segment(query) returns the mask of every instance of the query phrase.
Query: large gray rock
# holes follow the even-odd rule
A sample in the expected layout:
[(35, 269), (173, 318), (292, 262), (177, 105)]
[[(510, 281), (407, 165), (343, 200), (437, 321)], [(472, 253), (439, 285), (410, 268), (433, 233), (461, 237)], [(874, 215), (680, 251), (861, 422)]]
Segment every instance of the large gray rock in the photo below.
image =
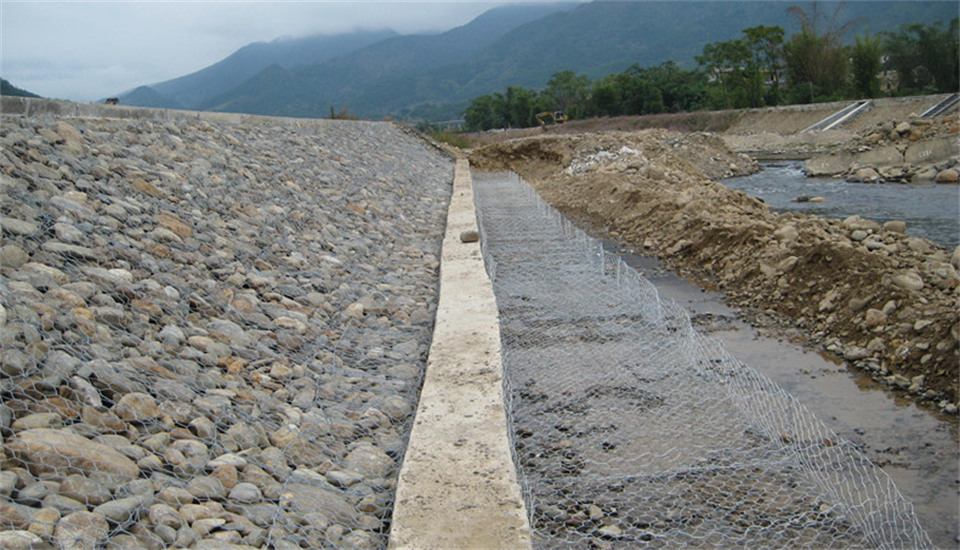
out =
[(953, 136), (946, 136), (930, 140), (926, 140), (910, 145), (906, 150), (903, 157), (905, 163), (918, 165), (922, 164), (926, 165), (939, 163), (956, 157), (958, 153), (957, 144), (957, 138), (954, 134)]

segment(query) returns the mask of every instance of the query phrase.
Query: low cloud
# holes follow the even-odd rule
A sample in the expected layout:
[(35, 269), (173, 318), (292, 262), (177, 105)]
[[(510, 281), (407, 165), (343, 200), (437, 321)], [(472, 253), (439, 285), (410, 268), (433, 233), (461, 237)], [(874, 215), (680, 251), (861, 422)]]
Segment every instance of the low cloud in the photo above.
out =
[(377, 1), (366, 0), (317, 2), (296, 1), (272, 2), (165, 2), (153, 1), (93, 2), (79, 0), (63, 1), (3, 2), (0, 6), (0, 73), (16, 86), (47, 97), (90, 102), (140, 86), (180, 77), (215, 63), (248, 43), (290, 37), (391, 28), (403, 34), (440, 31), (463, 25), (487, 10), (507, 2), (449, 1), (439, 2)]

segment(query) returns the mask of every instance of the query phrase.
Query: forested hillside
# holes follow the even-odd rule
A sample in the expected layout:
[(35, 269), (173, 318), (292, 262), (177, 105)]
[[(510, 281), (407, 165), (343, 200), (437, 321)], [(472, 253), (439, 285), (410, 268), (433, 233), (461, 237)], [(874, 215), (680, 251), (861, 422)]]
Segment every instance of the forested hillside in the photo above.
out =
[[(671, 61), (681, 70), (693, 70), (706, 45), (737, 39), (744, 29), (760, 26), (781, 26), (789, 37), (801, 28), (787, 11), (795, 5), (809, 11), (812, 3), (772, 1), (686, 2), (657, 1), (643, 2), (597, 1), (583, 4), (521, 4), (495, 8), (465, 26), (435, 35), (393, 36), (318, 63), (295, 66), (280, 61), (260, 68), (246, 79), (196, 103), (178, 100), (170, 82), (152, 87), (162, 96), (196, 109), (278, 115), (316, 117), (347, 108), (350, 112), (368, 118), (393, 117), (414, 120), (439, 120), (457, 118), (475, 97), (502, 91), (509, 86), (543, 90), (557, 72), (570, 71), (594, 80), (632, 68), (650, 69)], [(849, 25), (848, 40), (861, 33), (896, 32), (902, 23), (932, 24), (939, 21), (946, 25), (957, 13), (955, 1), (865, 1), (843, 3), (817, 2), (817, 9), (835, 19), (826, 24)]]

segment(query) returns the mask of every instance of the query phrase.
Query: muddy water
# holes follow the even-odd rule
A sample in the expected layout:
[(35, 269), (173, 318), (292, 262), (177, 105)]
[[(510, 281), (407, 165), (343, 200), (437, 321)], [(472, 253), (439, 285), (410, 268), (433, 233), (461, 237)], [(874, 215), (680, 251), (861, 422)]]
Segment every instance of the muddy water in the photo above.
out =
[(901, 492), (913, 501), (920, 522), (936, 546), (943, 548), (957, 548), (960, 543), (960, 479), (958, 437), (955, 420), (917, 407), (909, 400), (899, 399), (861, 373), (848, 368), (842, 361), (804, 349), (800, 343), (788, 337), (763, 335), (740, 318), (737, 312), (724, 304), (722, 294), (704, 290), (661, 267), (655, 259), (626, 253), (609, 242), (609, 248), (621, 254), (625, 261), (654, 283), (664, 298), (673, 300), (687, 309), (700, 332), (722, 340), (728, 352), (774, 381), (789, 392), (841, 437), (855, 443), (864, 454), (893, 478)]
[[(803, 164), (799, 162), (764, 163), (764, 170), (753, 175), (722, 180), (724, 185), (761, 199), (776, 211), (802, 212), (823, 217), (843, 219), (855, 215), (882, 223), (892, 220), (906, 221), (908, 235), (926, 238), (951, 250), (960, 243), (960, 187), (953, 185), (935, 185), (873, 184), (851, 183), (831, 178), (807, 178), (803, 172)], [(824, 198), (826, 202), (793, 202), (796, 197), (803, 196)]]

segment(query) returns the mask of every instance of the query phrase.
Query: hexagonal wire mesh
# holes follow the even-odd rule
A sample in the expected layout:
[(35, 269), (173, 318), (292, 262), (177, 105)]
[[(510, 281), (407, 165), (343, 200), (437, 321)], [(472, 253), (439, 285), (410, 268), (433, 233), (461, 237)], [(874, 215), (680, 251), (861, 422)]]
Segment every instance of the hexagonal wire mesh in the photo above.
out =
[(195, 120), (64, 120), (0, 117), (2, 246), (0, 271), (0, 431), (5, 442), (0, 453), (0, 547), (61, 548), (385, 548), (396, 476), (405, 446), (429, 343), (438, 287), (436, 271), (453, 168), (451, 161), (389, 125), (320, 122), (210, 123)]
[(720, 343), (696, 333), (684, 309), (661, 299), (652, 284), (555, 211), (515, 174), (474, 174), (474, 184), (485, 259), (500, 309), (505, 383), (517, 462), (537, 548), (723, 547), (886, 548), (923, 548), (932, 546), (908, 502), (888, 477), (778, 386), (725, 352)]

